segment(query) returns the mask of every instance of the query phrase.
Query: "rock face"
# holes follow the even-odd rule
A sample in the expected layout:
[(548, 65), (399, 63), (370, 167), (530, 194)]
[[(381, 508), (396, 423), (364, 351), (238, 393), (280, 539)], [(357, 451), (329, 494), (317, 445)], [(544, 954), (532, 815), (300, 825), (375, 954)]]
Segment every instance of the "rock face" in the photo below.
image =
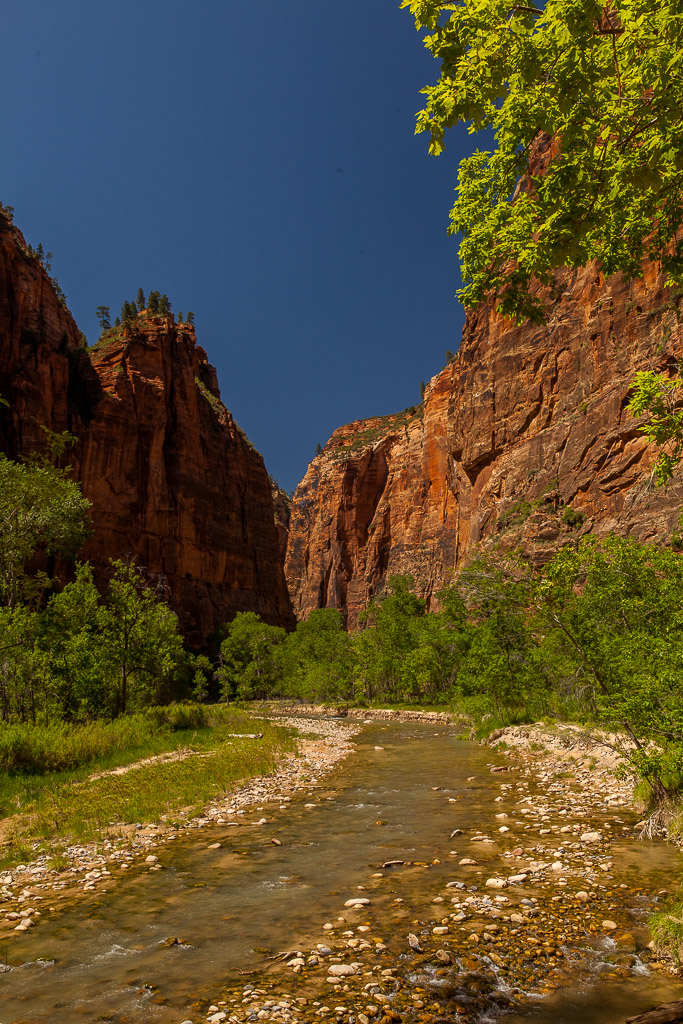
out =
[(132, 327), (115, 331), (90, 351), (40, 263), (29, 255), (21, 234), (0, 218), (0, 393), (11, 405), (0, 410), (0, 448), (15, 458), (40, 449), (46, 443), (42, 425), (54, 431), (71, 430), (79, 439), (69, 459), (92, 507), (94, 533), (83, 552), (101, 577), (110, 558), (133, 556), (155, 576), (166, 579), (170, 600), (190, 641), (201, 643), (214, 628), (241, 610), (254, 610), (270, 622), (288, 626), (292, 615), (282, 568), (270, 483), (261, 456), (250, 444), (221, 402), (215, 372), (189, 325), (176, 325), (172, 316), (141, 315)]
[(545, 326), (512, 326), (486, 304), (468, 316), (458, 357), (427, 386), (423, 405), (416, 413), (355, 422), (336, 431), (311, 465), (293, 500), (286, 572), (296, 615), (303, 618), (319, 607), (339, 607), (353, 628), (363, 607), (392, 573), (412, 574), (420, 592), (433, 607), (439, 590), (478, 547), (519, 547), (537, 565), (549, 559), (562, 544), (590, 531), (598, 536), (613, 531), (667, 544), (678, 525), (683, 489), (676, 481), (666, 490), (653, 488), (650, 475), (656, 452), (639, 436), (637, 424), (626, 410), (629, 382), (637, 370), (673, 367), (681, 352), (681, 293), (666, 287), (652, 266), (639, 281), (626, 281), (619, 274), (606, 281), (593, 266), (580, 271), (558, 273), (552, 293), (544, 295), (549, 315)]

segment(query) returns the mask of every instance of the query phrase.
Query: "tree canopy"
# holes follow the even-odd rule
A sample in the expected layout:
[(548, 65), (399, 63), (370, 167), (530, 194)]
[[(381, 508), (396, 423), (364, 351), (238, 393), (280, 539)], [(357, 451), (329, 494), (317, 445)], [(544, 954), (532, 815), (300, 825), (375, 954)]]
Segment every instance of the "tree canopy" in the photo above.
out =
[(464, 305), (472, 306), (495, 292), (500, 311), (517, 319), (541, 319), (541, 306), (531, 287), (533, 280), (550, 285), (554, 268), (577, 267), (598, 259), (606, 276), (618, 271), (638, 277), (644, 259), (658, 260), (670, 283), (683, 281), (683, 239), (676, 235), (683, 219), (683, 13), (677, 0), (615, 0), (608, 7), (594, 0), (549, 0), (544, 4), (506, 0), (402, 0), (402, 7), (410, 9), (420, 30), (428, 29), (425, 46), (442, 63), (438, 82), (424, 89), (427, 104), (417, 116), (416, 132), (429, 132), (431, 154), (442, 152), (447, 129), (464, 122), (472, 135), (483, 131), (488, 145), (461, 162), (449, 231), (463, 234), (460, 249)]

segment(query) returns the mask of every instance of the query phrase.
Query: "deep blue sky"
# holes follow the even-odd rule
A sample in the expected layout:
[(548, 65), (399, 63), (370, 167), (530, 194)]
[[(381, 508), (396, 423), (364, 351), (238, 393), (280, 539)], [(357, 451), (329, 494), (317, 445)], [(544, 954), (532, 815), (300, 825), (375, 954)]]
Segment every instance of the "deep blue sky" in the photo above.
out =
[(445, 155), (428, 157), (426, 136), (414, 136), (414, 115), (421, 105), (420, 88), (437, 77), (438, 66), (424, 50), (409, 12), (400, 10), (397, 0), (130, 0), (4, 0), (3, 15), (0, 201), (15, 206), (15, 221), (31, 242), (54, 252), (53, 267), (77, 321), (92, 343), (97, 337), (95, 306), (109, 304), (113, 313), (141, 287), (168, 292), (175, 310), (195, 311), (198, 338), (218, 370), (223, 399), (264, 457), (268, 468), (288, 490), (302, 478), (317, 442), (324, 443), (337, 426), (357, 418), (396, 411), (419, 400), (419, 386), (442, 367), (445, 349), (457, 349), (464, 315), (454, 295), (459, 284), (456, 241), (445, 234), (458, 160), (473, 147), (465, 132), (451, 138)]

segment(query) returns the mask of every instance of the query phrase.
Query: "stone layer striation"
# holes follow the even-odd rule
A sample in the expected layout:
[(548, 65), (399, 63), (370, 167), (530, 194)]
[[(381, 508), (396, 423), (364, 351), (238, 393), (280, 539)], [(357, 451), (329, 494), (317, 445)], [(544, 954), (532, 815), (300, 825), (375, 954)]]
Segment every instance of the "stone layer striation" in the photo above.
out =
[(642, 279), (630, 282), (618, 274), (606, 281), (594, 265), (576, 272), (558, 272), (553, 288), (542, 293), (548, 315), (545, 326), (509, 324), (487, 303), (468, 316), (459, 353), (427, 386), (423, 405), (416, 413), (357, 421), (335, 431), (322, 453), (313, 460), (293, 499), (286, 571), (295, 613), (301, 619), (317, 608), (338, 607), (353, 628), (366, 601), (381, 590), (390, 574), (410, 574), (431, 607), (438, 607), (438, 591), (453, 578), (453, 573), (482, 548), (519, 549), (538, 565), (549, 559), (561, 545), (588, 533), (600, 536), (612, 531), (666, 544), (677, 529), (683, 494), (680, 477), (666, 490), (653, 488), (651, 472), (656, 453), (644, 440), (626, 407), (630, 382), (638, 369), (673, 370), (681, 352), (681, 293), (666, 287), (655, 267), (647, 266)]
[(60, 301), (42, 265), (29, 255), (21, 233), (0, 220), (0, 393), (10, 404), (0, 409), (0, 448), (12, 457), (22, 457), (45, 448), (44, 428), (75, 433), (79, 440), (69, 458), (86, 497), (92, 502), (93, 535), (82, 554), (93, 563), (99, 580), (106, 574), (109, 558), (134, 558), (167, 586), (169, 599), (190, 642), (201, 643), (218, 626), (239, 611), (253, 610), (273, 624), (290, 625), (293, 619), (282, 567), (270, 482), (261, 455), (254, 449), (222, 403), (215, 373), (189, 324), (176, 325), (172, 316), (140, 315), (133, 327), (113, 332), (89, 351), (70, 313)]

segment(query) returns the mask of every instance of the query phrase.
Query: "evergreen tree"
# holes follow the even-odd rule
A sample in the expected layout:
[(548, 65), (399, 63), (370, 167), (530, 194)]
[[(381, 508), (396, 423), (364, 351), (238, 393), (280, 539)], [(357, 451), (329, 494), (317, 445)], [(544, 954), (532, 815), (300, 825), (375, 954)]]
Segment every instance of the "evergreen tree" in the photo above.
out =
[(165, 293), (160, 296), (159, 305), (159, 312), (163, 315), (169, 315), (171, 312), (171, 304), (168, 297)]
[(121, 321), (119, 316), (117, 316), (114, 323), (115, 323), (115, 326), (118, 327), (121, 325)]
[(182, 310), (178, 312), (177, 320), (178, 324), (184, 322), (183, 319), (183, 315)]
[(144, 291), (140, 288), (137, 295), (137, 307), (140, 312), (144, 311), (146, 307), (146, 303)]
[(100, 305), (96, 309), (96, 314), (101, 330), (105, 330), (111, 328), (111, 315), (109, 306)]
[(150, 291), (148, 299), (148, 310), (154, 315), (159, 314), (160, 310), (160, 293), (157, 291)]
[(37, 257), (42, 263), (45, 256), (44, 248), (42, 244), (43, 243), (39, 243), (35, 251)]
[(194, 326), (194, 313), (192, 312), (188, 312), (186, 316), (185, 321), (188, 325)]

